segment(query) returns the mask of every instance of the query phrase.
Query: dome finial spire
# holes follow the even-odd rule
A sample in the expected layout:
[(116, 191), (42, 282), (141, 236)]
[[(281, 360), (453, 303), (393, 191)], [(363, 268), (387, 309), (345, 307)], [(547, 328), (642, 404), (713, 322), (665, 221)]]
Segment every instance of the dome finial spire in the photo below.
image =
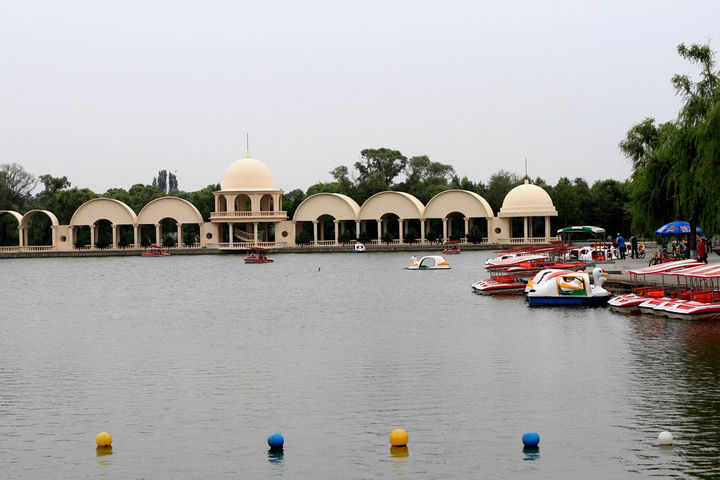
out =
[(249, 133), (246, 132), (246, 158), (250, 158), (249, 143)]

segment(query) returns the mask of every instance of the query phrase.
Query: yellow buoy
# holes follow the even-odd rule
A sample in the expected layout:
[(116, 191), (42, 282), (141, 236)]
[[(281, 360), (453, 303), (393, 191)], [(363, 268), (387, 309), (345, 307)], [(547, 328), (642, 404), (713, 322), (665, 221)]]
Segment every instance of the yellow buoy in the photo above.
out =
[(112, 445), (112, 437), (109, 433), (105, 432), (101, 432), (96, 436), (96, 440), (97, 446), (102, 447), (108, 447)]
[(408, 439), (408, 434), (404, 430), (400, 429), (395, 429), (397, 430), (392, 431), (389, 437), (392, 446), (402, 447), (407, 445)]

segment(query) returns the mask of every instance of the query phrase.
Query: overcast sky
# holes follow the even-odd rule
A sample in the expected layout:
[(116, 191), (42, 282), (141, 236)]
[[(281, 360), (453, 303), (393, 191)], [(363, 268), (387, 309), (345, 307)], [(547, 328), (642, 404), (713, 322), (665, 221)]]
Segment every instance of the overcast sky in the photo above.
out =
[(458, 1), (115, 1), (0, 1), (0, 163), (18, 162), (35, 175), (67, 176), (74, 185), (101, 193), (111, 187), (129, 188), (133, 183), (149, 183), (160, 168), (176, 171), (181, 190), (192, 191), (220, 181), (228, 165), (245, 154), (246, 133), (250, 133), (250, 154), (270, 167), (277, 187), (288, 191), (331, 179), (328, 172), (338, 165), (352, 165), (363, 148), (393, 147), (407, 156), (428, 155), (432, 160), (453, 165), (459, 175), (486, 182), (500, 167), (523, 175), (527, 157), (529, 174), (554, 184), (560, 176), (583, 177), (589, 181), (628, 178), (630, 165), (616, 147), (628, 128), (649, 115), (663, 122), (676, 116), (679, 102), (669, 81), (674, 73), (696, 74), (697, 70), (676, 55), (678, 43), (706, 43), (720, 50), (720, 3), (716, 1), (552, 1), (502, 2)]

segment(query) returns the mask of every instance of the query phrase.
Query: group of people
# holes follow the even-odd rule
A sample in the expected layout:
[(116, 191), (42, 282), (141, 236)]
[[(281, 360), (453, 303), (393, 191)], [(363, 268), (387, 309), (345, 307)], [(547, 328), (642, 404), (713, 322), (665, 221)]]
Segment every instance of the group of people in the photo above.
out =
[[(697, 238), (697, 259), (702, 262), (708, 263), (708, 252), (712, 250), (711, 240), (704, 236)], [(684, 255), (685, 258), (690, 258), (691, 254), (690, 249), (684, 242), (679, 242), (677, 239), (673, 241), (672, 252), (675, 255)], [(619, 232), (615, 241), (618, 247), (620, 259), (625, 259), (627, 247), (624, 237)], [(639, 258), (638, 243), (638, 238), (632, 234), (629, 240), (631, 253), (631, 258)], [(662, 248), (665, 249), (665, 244)]]
[[(626, 242), (623, 236), (618, 232), (615, 244), (616, 242), (619, 252), (619, 259), (626, 259), (626, 253), (627, 247)], [(631, 258), (640, 258), (639, 253), (639, 243), (638, 239), (635, 235), (631, 235), (629, 240), (631, 253)]]

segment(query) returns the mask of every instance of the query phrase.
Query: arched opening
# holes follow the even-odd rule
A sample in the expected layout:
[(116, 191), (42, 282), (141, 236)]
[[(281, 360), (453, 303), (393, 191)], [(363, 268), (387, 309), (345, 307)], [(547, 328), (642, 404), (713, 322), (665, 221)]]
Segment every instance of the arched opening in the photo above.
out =
[(432, 243), (440, 241), (441, 243), (443, 240), (443, 220), (438, 218), (426, 219), (425, 237), (428, 241)]
[(227, 210), (227, 202), (224, 195), (218, 195), (216, 196), (217, 200), (217, 211), (220, 212), (226, 212)]
[(90, 246), (90, 226), (84, 225), (79, 225), (70, 228), (74, 230), (73, 235), (73, 247), (77, 249), (82, 249)]
[(94, 230), (94, 244), (95, 248), (104, 249), (109, 248), (112, 244), (112, 222), (106, 219), (100, 219), (93, 224)]
[(393, 213), (385, 213), (380, 218), (380, 231), (379, 240), (383, 243), (389, 244), (392, 243), (400, 243), (401, 237), (399, 222), (399, 216)]
[(50, 218), (46, 215), (37, 215), (39, 212), (35, 212), (25, 218), (25, 226), (28, 230), (28, 234), (27, 236), (28, 242), (26, 246), (48, 246), (53, 245), (52, 232), (52, 223)]
[(251, 200), (249, 196), (245, 194), (238, 194), (235, 199), (235, 211), (241, 212), (244, 211), (252, 211), (252, 204)]
[(134, 244), (134, 229), (133, 225), (126, 225), (122, 224), (120, 225), (116, 225), (116, 235), (117, 247), (123, 249), (127, 248)]
[(190, 224), (181, 224), (182, 242), (182, 246), (186, 248), (193, 248), (199, 246), (200, 242), (200, 225), (196, 223)]
[(138, 226), (138, 230), (139, 242), (142, 247), (146, 247), (156, 243), (156, 229), (154, 225), (142, 224)]
[(274, 211), (274, 200), (271, 194), (266, 194), (262, 196), (260, 204), (260, 210), (263, 211)]
[(315, 240), (321, 244), (326, 244), (323, 242), (328, 242), (335, 243), (335, 228), (334, 217), (328, 214), (323, 214), (318, 219), (318, 223), (317, 234), (318, 236)]
[(296, 235), (295, 239), (295, 243), (299, 245), (305, 245), (310, 244), (313, 240), (313, 223), (309, 221), (296, 221), (295, 224)]
[(179, 223), (174, 218), (166, 217), (159, 221), (160, 227), (160, 233), (159, 244), (164, 246), (170, 248), (177, 246), (179, 242), (177, 224)]
[(474, 217), (468, 219), (468, 232), (466, 236), (466, 241), (470, 243), (480, 243), (487, 240), (489, 235), (488, 219), (483, 217), (480, 218)]
[(35, 246), (50, 247), (55, 245), (57, 241), (54, 228), (58, 227), (58, 219), (53, 213), (45, 210), (32, 210), (24, 214), (20, 223), (23, 228), (24, 232), (23, 246)]
[(15, 247), (19, 247), (19, 220), (11, 212), (5, 211), (0, 213), (0, 246)]

